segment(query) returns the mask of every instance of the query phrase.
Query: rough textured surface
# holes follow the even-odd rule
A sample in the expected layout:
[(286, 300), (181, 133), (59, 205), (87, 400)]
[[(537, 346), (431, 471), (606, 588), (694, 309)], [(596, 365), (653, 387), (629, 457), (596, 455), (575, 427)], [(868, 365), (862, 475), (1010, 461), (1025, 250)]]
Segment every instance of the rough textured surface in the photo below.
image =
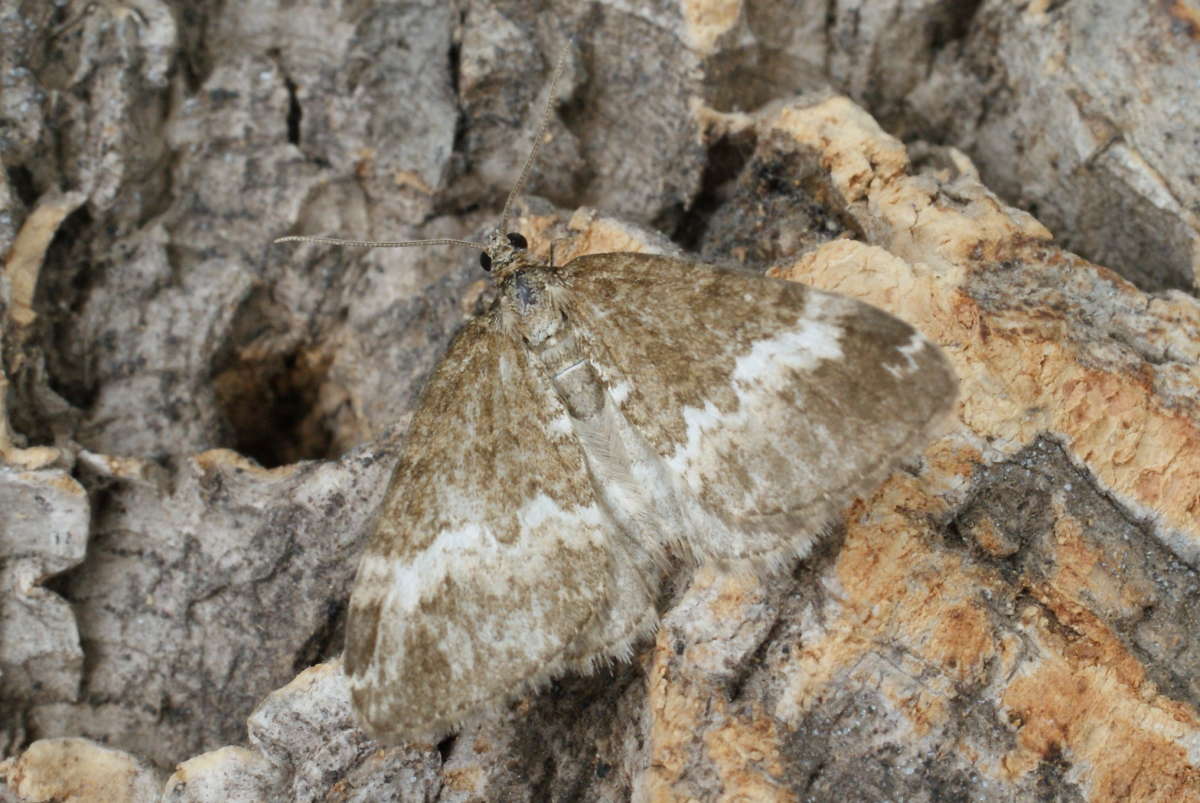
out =
[[(75, 777), (115, 800), (137, 800), (145, 782), (179, 800), (261, 799), (737, 799), (1194, 799), (1200, 780), (1200, 581), (1200, 308), (1190, 294), (1197, 272), (1194, 71), (1198, 17), (1189, 3), (816, 2), (502, 3), (166, 3), (161, 0), (30, 2), (0, 7), (0, 253), (0, 682), (6, 799), (70, 799)], [(485, 291), (472, 255), (442, 248), (385, 252), (266, 248), (269, 237), (292, 232), (384, 237), (474, 236), (493, 219), (519, 159), (548, 66), (569, 32), (579, 33), (534, 190), (575, 215), (532, 199), (521, 229), (557, 259), (664, 237), (711, 260), (775, 266), (791, 277), (866, 299), (904, 317), (949, 350), (964, 384), (957, 424), (915, 465), (849, 511), (844, 531), (776, 586), (704, 570), (680, 583), (658, 636), (629, 663), (589, 678), (567, 677), (441, 744), (379, 749), (354, 730), (336, 662), (297, 672), (337, 654), (349, 578), (416, 392), (452, 332)], [(866, 112), (824, 88), (825, 80), (849, 94), (910, 145), (888, 137)], [(1063, 242), (1139, 285), (1059, 248)]]
[[(907, 133), (960, 147), (977, 162), (987, 186), (1037, 215), (1066, 247), (1115, 270), (1145, 289), (1195, 288), (1200, 280), (1200, 153), (1195, 146), (1196, 110), (1184, 99), (1194, 95), (1196, 67), (1200, 60), (1200, 7), (1184, 0), (1165, 0), (1151, 4), (1127, 0), (1089, 0), (1065, 3), (1037, 0), (1018, 9), (1001, 2), (963, 3), (964, 16), (950, 19), (938, 34), (946, 37), (921, 64), (930, 71), (888, 98), (911, 121)], [(891, 128), (892, 116), (880, 118)]]
[[(46, 578), (78, 565), (84, 558), (88, 535), (88, 502), (85, 490), (62, 470), (22, 471), (0, 466), (0, 554), (5, 555), (0, 567), (0, 672), (0, 698), (35, 703), (77, 699), (83, 672), (83, 654), (71, 608), (63, 599), (39, 585)], [(5, 727), (15, 727), (19, 722), (6, 717)]]
[(8, 790), (16, 800), (45, 801), (61, 801), (65, 803), (88, 803), (92, 801), (126, 801), (130, 803), (152, 803), (159, 799), (163, 781), (161, 772), (125, 752), (105, 747), (81, 738), (40, 739), (18, 758), (0, 763), (0, 773), (4, 774)]

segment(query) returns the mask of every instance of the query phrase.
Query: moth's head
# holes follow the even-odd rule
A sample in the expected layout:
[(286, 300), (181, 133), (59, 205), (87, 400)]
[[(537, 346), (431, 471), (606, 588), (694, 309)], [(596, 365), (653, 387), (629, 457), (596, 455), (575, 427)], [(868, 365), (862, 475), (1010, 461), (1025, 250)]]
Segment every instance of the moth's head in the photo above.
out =
[(528, 243), (524, 236), (516, 232), (505, 232), (501, 229), (496, 229), (489, 235), (484, 249), (480, 256), (480, 265), (486, 271), (490, 272), (497, 282), (519, 270), (541, 265), (528, 250)]

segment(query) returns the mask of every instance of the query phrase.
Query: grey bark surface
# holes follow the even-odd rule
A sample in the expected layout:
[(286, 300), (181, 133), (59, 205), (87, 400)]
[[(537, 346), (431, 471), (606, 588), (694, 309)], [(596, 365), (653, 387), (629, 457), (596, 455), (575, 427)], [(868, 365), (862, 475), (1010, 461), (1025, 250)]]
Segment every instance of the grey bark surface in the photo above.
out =
[[(0, 287), (0, 713), (10, 797), (30, 743), (80, 736), (137, 756), (138, 789), (199, 754), (227, 746), (228, 775), (176, 773), (163, 794), (172, 801), (283, 796), (298, 800), (626, 799), (652, 767), (648, 743), (661, 741), (662, 685), (721, 702), (693, 719), (698, 744), (733, 717), (787, 709), (797, 656), (836, 608), (838, 535), (776, 588), (747, 591), (739, 621), (705, 618), (714, 590), (684, 583), (652, 650), (591, 677), (567, 677), (437, 745), (378, 748), (357, 730), (335, 662), (353, 572), (422, 382), (482, 291), (475, 252), (432, 248), (372, 252), (268, 245), (288, 233), (385, 239), (481, 237), (519, 169), (552, 62), (573, 34), (567, 73), (526, 207), (544, 213), (590, 206), (631, 226), (651, 228), (704, 259), (765, 268), (845, 236), (882, 244), (880, 219), (837, 198), (818, 153), (744, 125), (713, 132), (695, 108), (752, 113), (792, 99), (846, 93), (929, 161), (913, 168), (945, 176), (939, 146), (953, 146), (974, 159), (984, 186), (1043, 221), (1062, 244), (1149, 291), (1194, 291), (1200, 274), (1199, 17), (1183, 3), (949, 3), (933, 0), (751, 2), (710, 42), (680, 3), (661, 2), (210, 2), (21, 0), (0, 6), (0, 247), (9, 267)], [(1119, 500), (1051, 433), (981, 462), (929, 549), (989, 577), (988, 621), (1015, 642), (1051, 603), (1029, 591), (1056, 573), (1054, 504), (1090, 524), (1085, 539), (1123, 598), (1083, 597), (1096, 625), (1110, 628), (1160, 693), (1193, 719), (1200, 703), (1197, 541), (1160, 530), (1158, 512)], [(997, 702), (1006, 678), (980, 674), (945, 682), (897, 637), (831, 680), (832, 694), (794, 716), (778, 714), (781, 750), (762, 777), (807, 799), (1081, 798), (1091, 793), (1072, 757), (1045, 747), (1035, 769), (1003, 784), (956, 752), (929, 763), (928, 750), (963, 744), (988, 757), (1017, 749), (1010, 710)], [(1150, 295), (1126, 302), (1120, 279), (1067, 261), (1058, 283), (1033, 253), (968, 282), (969, 296), (987, 311), (1075, 309), (1053, 337), (1095, 344), (1089, 364), (1146, 372), (1148, 392), (1194, 418), (1191, 376), (1165, 369), (1195, 363), (1197, 335), (1182, 318), (1169, 333)], [(681, 749), (671, 785), (642, 792), (666, 797), (759, 787)], [(937, 690), (958, 713), (915, 738), (883, 686)], [(1090, 631), (1074, 620), (1060, 627), (1064, 643)]]

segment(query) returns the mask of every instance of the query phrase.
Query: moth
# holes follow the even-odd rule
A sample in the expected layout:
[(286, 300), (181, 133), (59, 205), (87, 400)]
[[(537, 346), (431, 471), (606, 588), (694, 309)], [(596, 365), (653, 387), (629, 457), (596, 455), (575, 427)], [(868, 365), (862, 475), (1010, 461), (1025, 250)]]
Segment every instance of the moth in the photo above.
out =
[[(303, 237), (281, 238), (348, 245), (397, 246), (450, 242), (477, 248), (499, 291), (489, 310), (464, 325), (424, 387), (350, 599), (344, 657), (354, 707), (369, 733), (384, 741), (438, 738), (475, 713), (567, 672), (587, 672), (612, 659), (624, 659), (657, 624), (656, 602), (674, 566), (710, 561), (763, 573), (782, 570), (804, 555), (853, 498), (880, 484), (899, 461), (922, 448), (955, 401), (957, 379), (941, 351), (909, 325), (868, 304), (794, 283), (748, 275), (675, 257), (632, 253), (587, 254), (558, 267), (541, 263), (504, 223), (534, 156), (551, 109), (546, 107), (530, 158), (501, 215), (501, 223), (484, 244), (448, 240), (388, 243)], [(560, 59), (550, 91), (563, 71)]]

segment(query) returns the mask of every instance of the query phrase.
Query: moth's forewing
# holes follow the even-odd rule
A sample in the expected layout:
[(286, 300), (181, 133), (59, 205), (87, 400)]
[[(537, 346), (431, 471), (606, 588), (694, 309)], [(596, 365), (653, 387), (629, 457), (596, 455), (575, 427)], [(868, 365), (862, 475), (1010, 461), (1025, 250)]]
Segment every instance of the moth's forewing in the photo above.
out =
[(697, 504), (683, 506), (686, 517), (677, 527), (699, 558), (775, 565), (808, 551), (814, 538), (858, 495), (872, 489), (902, 460), (921, 447), (955, 402), (957, 380), (943, 353), (906, 323), (870, 305), (796, 283), (756, 277), (670, 257), (636, 254), (604, 254), (577, 258), (562, 270), (571, 309), (600, 376), (617, 394), (619, 413), (649, 444), (679, 483), (680, 493)]
[(354, 705), (372, 734), (386, 741), (443, 734), (474, 710), (561, 670), (572, 642), (608, 605), (611, 568), (609, 520), (599, 509), (564, 410), (518, 343), (497, 334), (487, 316), (470, 322), (452, 344), (423, 391), (372, 538), (360, 564), (348, 614), (345, 659)]

